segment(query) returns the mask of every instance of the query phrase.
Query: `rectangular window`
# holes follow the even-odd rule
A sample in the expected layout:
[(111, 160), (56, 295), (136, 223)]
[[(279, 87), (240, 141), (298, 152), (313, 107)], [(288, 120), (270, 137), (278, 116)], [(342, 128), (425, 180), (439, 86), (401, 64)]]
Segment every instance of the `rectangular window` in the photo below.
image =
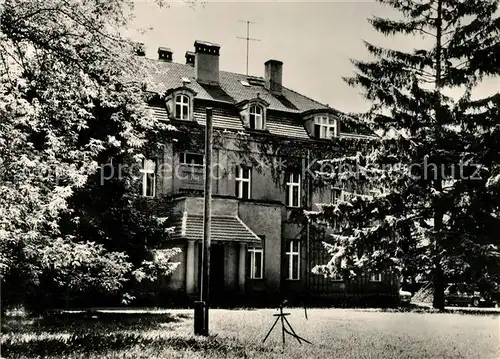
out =
[(300, 242), (296, 240), (291, 240), (289, 242), (286, 254), (287, 261), (286, 270), (287, 268), (286, 278), (289, 280), (300, 280)]
[(251, 168), (243, 166), (236, 166), (235, 189), (235, 194), (237, 198), (244, 199), (250, 199), (251, 181)]
[(204, 162), (204, 156), (203, 154), (191, 153), (187, 152), (183, 152), (181, 153), (180, 154), (180, 163), (182, 164), (196, 166), (203, 166)]
[(314, 128), (315, 136), (322, 139), (330, 139), (336, 136), (336, 123), (335, 119), (332, 119), (327, 116), (316, 116), (314, 119), (314, 124), (315, 124)]
[(180, 94), (175, 97), (175, 118), (183, 120), (188, 120), (189, 116), (190, 104), (190, 100), (188, 96), (186, 95)]
[(286, 190), (286, 205), (289, 207), (301, 207), (301, 202), (300, 198), (301, 196), (301, 175), (298, 173), (289, 173), (287, 177)]
[(143, 159), (143, 165), (141, 170), (142, 176), (142, 196), (149, 197), (154, 197), (155, 195), (156, 176), (155, 173), (156, 168), (156, 164), (153, 160)]
[(336, 204), (340, 201), (343, 201), (344, 199), (343, 192), (341, 189), (334, 187), (332, 187), (331, 191), (332, 199), (331, 197), (331, 202), (332, 204)]
[(263, 249), (255, 247), (248, 247), (248, 259), (249, 263), (248, 264), (250, 279), (263, 279)]
[(370, 281), (377, 282), (381, 282), (382, 280), (382, 274), (380, 273), (373, 273), (375, 274), (371, 274), (370, 279)]
[(261, 107), (257, 105), (251, 105), (249, 109), (249, 122), (250, 128), (259, 130), (264, 129), (264, 125), (263, 112), (262, 107)]

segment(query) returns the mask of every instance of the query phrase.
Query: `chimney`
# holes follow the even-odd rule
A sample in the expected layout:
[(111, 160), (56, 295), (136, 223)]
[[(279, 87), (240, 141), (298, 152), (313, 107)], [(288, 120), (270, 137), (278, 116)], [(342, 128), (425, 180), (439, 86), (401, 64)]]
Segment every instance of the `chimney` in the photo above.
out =
[(186, 51), (185, 55), (186, 61), (186, 65), (190, 65), (194, 67), (195, 65), (195, 53), (190, 51)]
[(219, 54), (220, 46), (216, 44), (208, 42), (196, 40), (194, 44), (195, 48), (195, 64), (196, 80), (201, 83), (212, 85), (219, 85)]
[(265, 62), (265, 87), (273, 93), (276, 94), (281, 94), (282, 90), (282, 70), (283, 62), (276, 60), (269, 60)]
[(167, 62), (172, 62), (172, 57), (173, 53), (171, 49), (166, 47), (158, 47), (158, 60), (159, 60)]
[(145, 44), (141, 42), (137, 42), (136, 44), (135, 42), (134, 48), (135, 54), (138, 56), (144, 56), (146, 55), (145, 48)]

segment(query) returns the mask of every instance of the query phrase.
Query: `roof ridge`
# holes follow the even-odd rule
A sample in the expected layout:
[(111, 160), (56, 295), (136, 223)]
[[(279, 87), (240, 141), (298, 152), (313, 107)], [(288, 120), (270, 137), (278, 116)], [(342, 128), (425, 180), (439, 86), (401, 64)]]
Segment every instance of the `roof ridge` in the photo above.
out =
[[(168, 62), (155, 58), (145, 57), (145, 59), (150, 60), (152, 60), (161, 63), (175, 64), (180, 65), (193, 67), (191, 65), (179, 62), (173, 61)], [(219, 70), (219, 72), (222, 72), (230, 74), (239, 75), (244, 77), (263, 78), (262, 76), (248, 75), (242, 73), (230, 71), (223, 70)]]
[[(233, 102), (227, 100), (230, 98), (236, 102), (240, 101), (261, 92), (263, 98), (271, 104), (269, 109), (294, 114), (312, 110), (330, 110), (337, 113), (342, 114), (342, 112), (298, 91), (283, 85), (283, 90), (281, 94), (277, 94), (267, 88), (261, 83), (252, 85), (249, 89), (241, 87), (238, 81), (255, 79), (257, 81), (264, 81), (265, 77), (250, 74), (246, 75), (242, 73), (220, 69), (220, 88), (224, 94), (214, 93), (206, 88), (195, 79), (192, 82), (192, 88), (199, 92), (197, 98), (225, 104), (233, 104)], [(145, 61), (152, 65), (151, 75), (154, 79), (151, 83), (151, 92), (160, 92), (167, 88), (172, 88), (176, 86), (180, 86), (180, 76), (196, 77), (195, 70), (192, 65), (174, 61), (168, 62), (146, 56)], [(168, 73), (161, 70), (170, 68), (172, 72)]]
[(287, 87), (284, 87), (288, 90), (295, 93), (296, 94), (304, 97), (310, 100), (327, 108), (335, 111), (341, 114), (351, 117), (354, 117), (345, 112), (337, 109), (337, 108), (332, 107), (327, 104), (322, 103), (308, 96), (298, 92), (294, 90)]
[[(327, 108), (331, 108), (327, 105), (320, 102), (308, 96), (298, 92), (292, 89), (285, 86), (282, 86), (289, 91), (290, 91), (296, 94), (304, 97), (314, 102)], [(332, 108), (332, 109), (336, 110), (337, 111), (336, 109)]]

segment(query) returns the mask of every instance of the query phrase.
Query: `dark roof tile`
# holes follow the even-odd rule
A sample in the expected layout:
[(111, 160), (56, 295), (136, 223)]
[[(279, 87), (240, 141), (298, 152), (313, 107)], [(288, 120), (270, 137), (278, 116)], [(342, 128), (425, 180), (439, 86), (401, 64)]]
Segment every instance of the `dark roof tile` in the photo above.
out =
[[(274, 135), (304, 139), (308, 139), (309, 136), (303, 126), (292, 119), (282, 118), (273, 116), (269, 116), (267, 122), (267, 128), (269, 132)], [(238, 113), (227, 109), (217, 108), (213, 108), (213, 128), (225, 129), (235, 131), (245, 131), (241, 120)], [(148, 108), (156, 118), (165, 121), (169, 121), (168, 115), (166, 109), (162, 107), (158, 107), (148, 106)], [(206, 122), (205, 113), (205, 107), (201, 106), (196, 106), (194, 112), (194, 120), (204, 126)]]
[[(213, 127), (216, 128), (231, 130), (240, 131), (245, 131), (241, 121), (238, 114), (231, 113), (230, 111), (225, 111), (218, 108), (214, 108), (212, 113)], [(194, 115), (194, 119), (200, 124), (204, 126), (206, 123), (206, 117), (205, 108), (199, 107), (195, 107)]]
[[(220, 71), (220, 86), (211, 86), (199, 84), (195, 78), (195, 68), (189, 65), (143, 58), (147, 70), (146, 85), (147, 90), (161, 94), (167, 91), (184, 86), (189, 88), (196, 92), (196, 99), (212, 101), (229, 104), (234, 104), (259, 97), (270, 105), (267, 109), (279, 111), (283, 114), (273, 119), (268, 115), (267, 127), (270, 133), (275, 135), (307, 139), (308, 135), (302, 124), (295, 122), (291, 119), (286, 119), (285, 113), (293, 114), (302, 113), (306, 111), (322, 110), (333, 111), (339, 115), (342, 113), (283, 86), (281, 95), (274, 95), (264, 87), (264, 79), (260, 77), (250, 76), (230, 72)], [(214, 127), (240, 131), (245, 131), (237, 112), (224, 111), (218, 114), (214, 107)], [(366, 136), (374, 136), (366, 126), (349, 124), (341, 122), (340, 135), (353, 136), (359, 135)], [(194, 118), (199, 124), (205, 125), (204, 108), (195, 108)], [(166, 110), (159, 108), (153, 108), (154, 115), (161, 119), (167, 119)], [(182, 78), (188, 78), (192, 82), (183, 84)], [(251, 86), (244, 86), (240, 81), (247, 81)]]
[(211, 93), (211, 89), (207, 89), (200, 85), (195, 79), (195, 69), (193, 66), (171, 62), (166, 62), (150, 59), (144, 59), (148, 75), (146, 79), (146, 84), (147, 90), (159, 93), (163, 93), (169, 89), (176, 88), (182, 86), (182, 77), (186, 77), (192, 80), (187, 86), (197, 92), (196, 98), (200, 99), (216, 101), (237, 103), (241, 101), (256, 98), (258, 93), (263, 100), (270, 104), (269, 109), (296, 113), (314, 109), (320, 109), (327, 108), (326, 106), (283, 86), (282, 95), (278, 98), (272, 94), (263, 86), (263, 82), (255, 81), (250, 77), (250, 86), (245, 86), (239, 81), (243, 80), (248, 81), (249, 76), (225, 71), (220, 71), (219, 75), (220, 81), (220, 88), (227, 96), (220, 97), (220, 93)]
[(268, 116), (267, 123), (267, 128), (271, 134), (279, 136), (292, 137), (294, 138), (309, 139), (309, 136), (302, 124), (298, 123), (292, 119), (272, 116)]
[[(236, 242), (261, 243), (261, 239), (249, 228), (244, 223), (238, 216), (211, 216), (211, 240), (216, 241)], [(203, 240), (203, 216), (199, 215), (187, 214), (186, 211), (182, 217), (173, 222), (174, 228), (173, 238), (175, 239), (186, 238), (184, 239)]]

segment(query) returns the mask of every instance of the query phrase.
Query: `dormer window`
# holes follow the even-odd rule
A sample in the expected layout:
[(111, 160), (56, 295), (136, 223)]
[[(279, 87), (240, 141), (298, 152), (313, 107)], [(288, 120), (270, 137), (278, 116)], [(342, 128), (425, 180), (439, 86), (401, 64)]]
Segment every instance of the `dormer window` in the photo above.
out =
[(190, 107), (190, 99), (187, 95), (181, 94), (175, 96), (175, 118), (178, 119), (183, 120), (187, 120), (189, 119)]
[(262, 130), (264, 129), (264, 112), (262, 107), (258, 105), (251, 105), (249, 108), (249, 126), (251, 129)]
[(176, 88), (167, 90), (165, 94), (165, 102), (170, 119), (174, 120), (191, 121), (193, 120), (194, 104), (194, 100), (197, 94), (196, 92), (187, 86), (189, 79), (185, 78), (182, 78), (183, 82), (183, 86)]
[(249, 100), (245, 100), (238, 103), (236, 105), (239, 110), (242, 121), (245, 128), (253, 130), (266, 130), (266, 114), (269, 103), (262, 99), (258, 93), (256, 97)]
[(316, 138), (325, 139), (330, 139), (336, 136), (336, 120), (326, 115), (320, 115), (314, 117), (314, 133)]

